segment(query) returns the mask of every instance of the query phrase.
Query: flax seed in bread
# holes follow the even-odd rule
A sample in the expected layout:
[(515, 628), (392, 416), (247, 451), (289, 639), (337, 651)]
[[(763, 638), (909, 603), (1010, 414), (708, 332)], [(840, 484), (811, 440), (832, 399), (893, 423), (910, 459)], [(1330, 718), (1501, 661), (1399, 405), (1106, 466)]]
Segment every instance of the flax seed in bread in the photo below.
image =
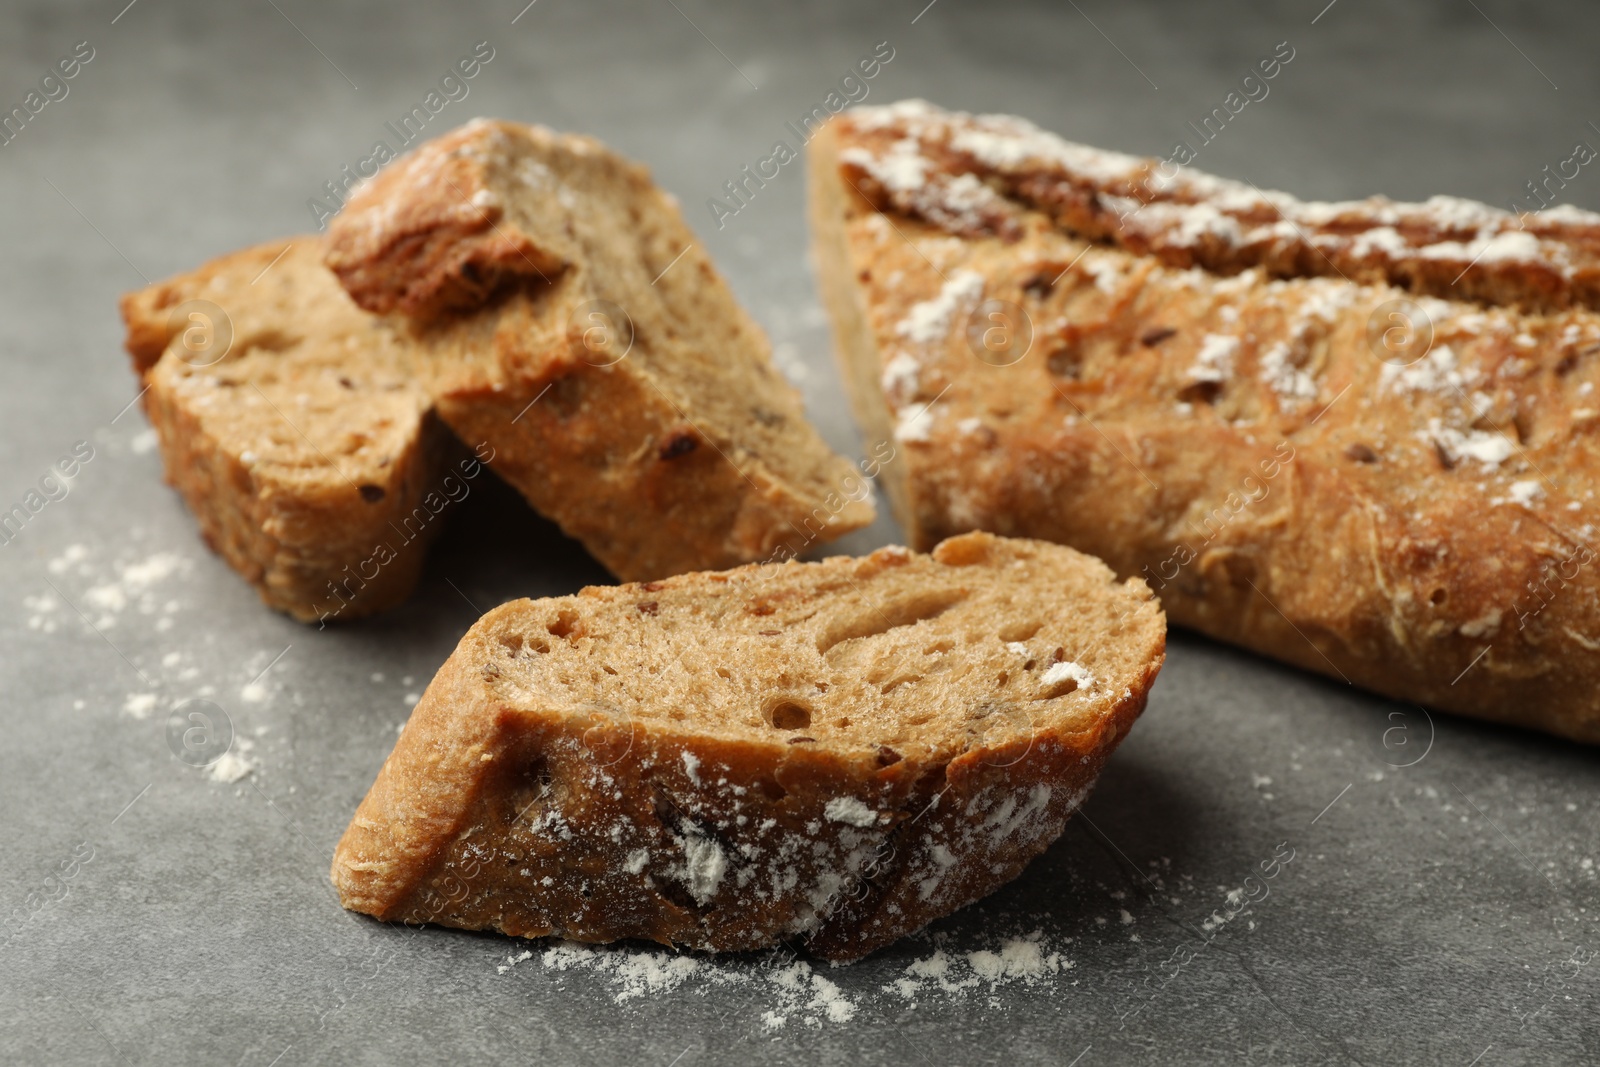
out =
[(1164, 657), (1164, 617), (1143, 581), (1119, 582), (1101, 562), (1059, 546), (972, 533), (946, 541), (927, 557), (888, 547), (865, 558), (759, 565), (503, 605), (479, 620), (434, 679), (337, 848), (331, 875), (345, 906), (383, 919), (601, 942), (633, 937), (711, 951), (755, 949), (792, 938), (829, 960), (856, 959), (1010, 881), (1055, 839), (1138, 714)]
[(873, 433), (895, 434), (901, 455), (883, 477), (910, 540), (924, 546), (970, 528), (1058, 541), (1101, 556), (1119, 573), (1145, 575), (1175, 622), (1399, 699), (1600, 743), (1600, 584), (1593, 566), (1600, 421), (1600, 216), (1564, 208), (1521, 219), (1465, 200), (1315, 204), (1157, 163), (1067, 143), (1015, 118), (949, 113), (917, 101), (845, 113), (810, 143), (812, 213), (821, 283), (858, 413)]
[(431, 399), (417, 384), (405, 356), (407, 344), (389, 325), (356, 307), (322, 264), (322, 241), (300, 236), (238, 252), (123, 298), (127, 346), (144, 389), (143, 405), (158, 437), (168, 479), (194, 512), (206, 542), (255, 587), (267, 604), (304, 621), (353, 618), (392, 606), (410, 595), (427, 545), (442, 526), (441, 483), (463, 452), (433, 415)]
[(358, 304), (375, 312), (408, 314), (424, 357), (419, 363), (444, 419), (465, 440), (486, 441), (496, 450), (495, 469), (620, 578), (640, 579), (789, 556), (872, 521), (867, 484), (846, 460), (833, 454), (806, 420), (799, 397), (774, 368), (763, 332), (741, 309), (668, 196), (652, 184), (648, 173), (591, 139), (518, 124), (478, 120), (413, 150), (356, 193), (330, 227), (329, 263)]

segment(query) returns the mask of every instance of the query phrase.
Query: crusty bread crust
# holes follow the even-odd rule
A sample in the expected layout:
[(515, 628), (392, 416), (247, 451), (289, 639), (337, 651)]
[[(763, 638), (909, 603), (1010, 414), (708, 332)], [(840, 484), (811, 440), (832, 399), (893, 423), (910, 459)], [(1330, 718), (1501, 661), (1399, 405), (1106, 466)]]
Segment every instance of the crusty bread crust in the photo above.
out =
[(331, 874), (345, 906), (384, 919), (594, 941), (639, 938), (711, 951), (751, 950), (793, 938), (827, 959), (855, 959), (995, 890), (1055, 839), (1140, 711), (1164, 657), (1164, 620), (1149, 590), (1136, 579), (1120, 584), (1100, 562), (1058, 546), (972, 534), (943, 543), (930, 557), (885, 548), (865, 558), (754, 566), (501, 606), (470, 630), (429, 687), (337, 848)]
[[(430, 398), (413, 383), (401, 338), (352, 304), (321, 262), (321, 239), (301, 236), (240, 251), (122, 298), (128, 350), (144, 387), (143, 406), (158, 437), (168, 482), (186, 499), (208, 544), (256, 588), (266, 603), (303, 621), (351, 619), (393, 607), (411, 594), (427, 549), (444, 522), (423, 505), (462, 453), (432, 412)], [(186, 350), (184, 333), (192, 328), (217, 349)], [(203, 301), (195, 321), (182, 310), (189, 301)]]
[(512, 123), (477, 121), (421, 146), (357, 193), (331, 227), (327, 261), (357, 302), (374, 311), (407, 313), (424, 357), (419, 362), (443, 418), (463, 439), (485, 440), (496, 450), (495, 469), (620, 578), (640, 579), (791, 556), (872, 521), (867, 485), (848, 462), (833, 454), (805, 419), (799, 397), (776, 370), (761, 329), (741, 310), (672, 202), (641, 167), (621, 159), (593, 140)]
[[(1065, 143), (1013, 118), (963, 116), (916, 102), (841, 115), (810, 144), (812, 209), (819, 270), (854, 400), (863, 423), (895, 432), (901, 456), (884, 477), (909, 539), (918, 546), (973, 528), (1067, 543), (1149, 580), (1175, 622), (1403, 700), (1600, 743), (1600, 594), (1594, 568), (1600, 319), (1594, 310), (1594, 241), (1600, 217), (1568, 210), (1528, 221), (1466, 203), (1309, 205), (1187, 172), (1164, 185), (1138, 185), (1157, 165)], [(987, 326), (1012, 317), (1031, 326), (1031, 348), (983, 353)], [(1476, 258), (1457, 289), (1441, 283), (1441, 263), (1457, 276)]]

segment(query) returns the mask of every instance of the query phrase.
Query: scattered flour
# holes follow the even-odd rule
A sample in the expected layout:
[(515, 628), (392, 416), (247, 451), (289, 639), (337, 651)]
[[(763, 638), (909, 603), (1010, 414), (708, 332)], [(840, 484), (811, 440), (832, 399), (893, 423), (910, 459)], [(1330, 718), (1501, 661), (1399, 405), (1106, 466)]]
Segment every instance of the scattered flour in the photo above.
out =
[(134, 693), (128, 695), (122, 709), (123, 713), (137, 720), (146, 720), (155, 708), (158, 700), (157, 693)]
[(954, 271), (944, 283), (937, 297), (913, 305), (904, 319), (897, 324), (896, 333), (919, 344), (932, 345), (942, 342), (949, 335), (955, 314), (968, 303), (976, 301), (983, 293), (985, 281), (982, 275), (972, 270), (963, 269)]
[(863, 828), (876, 825), (879, 819), (878, 813), (869, 808), (859, 799), (849, 796), (840, 796), (829, 800), (824, 810), (824, 815), (829, 820)]
[[(73, 544), (46, 564), (48, 570), (55, 575), (73, 574), (99, 581), (85, 590), (79, 597), (86, 617), (92, 616), (92, 625), (101, 631), (115, 626), (120, 615), (132, 608), (142, 615), (170, 614), (178, 607), (175, 601), (169, 600), (163, 605), (154, 588), (173, 575), (190, 567), (190, 560), (174, 552), (157, 552), (144, 559), (117, 564), (117, 578), (104, 581), (104, 570), (97, 571), (89, 564), (90, 550), (82, 544)], [(156, 630), (164, 630), (167, 619), (157, 621)], [(41, 609), (39, 629), (44, 629), (44, 617)], [(54, 610), (53, 600), (47, 610)]]
[(713, 839), (695, 834), (688, 834), (680, 839), (685, 855), (685, 866), (683, 880), (696, 900), (702, 904), (708, 903), (715, 894), (728, 867), (727, 859), (720, 845)]
[(687, 986), (690, 992), (701, 995), (711, 988), (737, 986), (764, 993), (755, 1006), (760, 1009), (759, 1019), (765, 1031), (778, 1031), (794, 1021), (812, 1028), (850, 1022), (857, 1014), (860, 1006), (839, 985), (818, 973), (805, 961), (794, 961), (775, 966), (741, 960), (720, 961), (706, 956), (608, 946), (591, 946), (568, 942), (553, 942), (539, 951), (523, 950), (511, 954), (496, 969), (502, 975), (537, 955), (545, 970), (562, 973), (584, 972), (608, 983), (612, 1002), (618, 1006), (640, 998), (670, 995)]
[(1023, 936), (1005, 938), (997, 948), (963, 952), (948, 952), (941, 948), (928, 957), (908, 964), (903, 976), (884, 986), (883, 990), (909, 1000), (916, 1000), (920, 993), (935, 991), (958, 998), (982, 986), (987, 993), (1003, 985), (1018, 984), (1035, 987), (1049, 977), (1074, 968), (1074, 962), (1046, 944), (1041, 930)]
[(253, 741), (246, 737), (236, 735), (233, 744), (226, 753), (215, 762), (205, 768), (206, 775), (213, 781), (224, 784), (233, 784), (259, 769), (259, 763), (249, 755), (255, 747)]

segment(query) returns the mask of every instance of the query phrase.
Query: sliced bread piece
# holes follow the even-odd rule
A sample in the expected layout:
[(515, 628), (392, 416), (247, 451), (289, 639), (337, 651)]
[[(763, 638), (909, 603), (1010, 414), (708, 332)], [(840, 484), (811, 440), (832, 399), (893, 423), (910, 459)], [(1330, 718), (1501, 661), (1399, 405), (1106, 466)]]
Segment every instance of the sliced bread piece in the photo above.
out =
[(429, 543), (442, 526), (448, 476), (467, 477), (473, 463), (433, 414), (431, 399), (416, 382), (405, 355), (409, 342), (388, 324), (354, 306), (322, 262), (322, 239), (312, 236), (260, 245), (127, 295), (121, 302), (129, 352), (143, 384), (143, 406), (157, 434), (169, 483), (179, 490), (199, 521), (205, 541), (255, 586), (266, 603), (304, 621), (354, 618), (393, 606), (410, 594)]
[(895, 436), (899, 455), (884, 477), (909, 541), (918, 548), (973, 527), (1066, 543), (1104, 558), (1118, 573), (1145, 575), (1175, 622), (1399, 699), (1600, 743), (1600, 579), (1591, 563), (1600, 472), (1595, 396), (1600, 377), (1600, 216), (1567, 208), (1525, 220), (1464, 200), (1312, 204), (1179, 168), (1068, 143), (1015, 118), (952, 113), (915, 101), (843, 113), (810, 143), (811, 197), (820, 279), (855, 402), (869, 432)]
[(792, 939), (831, 960), (856, 959), (995, 890), (1053, 842), (1140, 711), (1164, 658), (1165, 619), (1142, 580), (1119, 582), (1100, 561), (1056, 545), (973, 534), (947, 540), (928, 556), (888, 547), (863, 558), (762, 565), (502, 605), (473, 627), (430, 685), (338, 846), (331, 874), (345, 907), (383, 919), (601, 942), (633, 937), (712, 951), (755, 949)]
[(831, 452), (805, 418), (799, 396), (773, 366), (764, 333), (740, 308), (667, 194), (655, 187), (645, 169), (620, 158), (592, 139), (512, 123), (478, 120), (418, 148), (359, 190), (331, 227), (327, 260), (358, 304), (375, 312), (409, 314), (424, 358), (418, 362), (444, 419), (464, 440), (487, 441), (495, 450), (494, 468), (619, 577), (641, 579), (789, 556), (872, 521), (869, 484), (849, 462)]

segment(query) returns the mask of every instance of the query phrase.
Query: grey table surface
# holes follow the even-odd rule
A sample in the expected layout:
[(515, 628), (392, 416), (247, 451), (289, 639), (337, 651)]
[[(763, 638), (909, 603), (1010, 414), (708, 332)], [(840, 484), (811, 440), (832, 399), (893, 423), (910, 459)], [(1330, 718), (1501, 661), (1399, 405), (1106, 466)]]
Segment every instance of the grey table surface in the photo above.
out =
[[(386, 927), (339, 909), (325, 875), (333, 846), (422, 688), (482, 607), (607, 580), (589, 557), (487, 482), (459, 510), (412, 603), (384, 617), (319, 633), (274, 614), (198, 540), (194, 521), (166, 487), (120, 346), (117, 295), (242, 245), (313, 227), (309, 203), (482, 40), (494, 56), (429, 132), (482, 113), (592, 133), (654, 168), (758, 319), (832, 445), (859, 455), (806, 259), (802, 165), (791, 165), (719, 229), (705, 202), (743, 165), (764, 157), (880, 41), (894, 56), (867, 85), (870, 103), (920, 95), (950, 107), (1021, 113), (1078, 141), (1163, 154), (1284, 40), (1294, 60), (1195, 160), (1198, 167), (1315, 198), (1460, 194), (1504, 205), (1582, 142), (1600, 146), (1600, 7), (1479, 0), (1179, 4), (1007, 3), (581, 4), (567, 0), (416, 6), (286, 1), (7, 3), (0, 7), (0, 106), (13, 108), (81, 41), (94, 55), (0, 154), (0, 510), (25, 501), (60, 456), (88, 441), (94, 459), (0, 551), (0, 1061), (122, 1064), (494, 1061), (542, 1063), (1306, 1063), (1571, 1063), (1600, 1061), (1595, 992), (1599, 778), (1594, 752), (1542, 737), (1419, 712), (1179, 632), (1147, 712), (1059, 843), (1004, 891), (857, 966), (809, 971), (785, 959), (683, 960), (677, 978), (648, 945), (568, 956), (495, 936)], [(169, 709), (195, 698), (220, 706), (235, 736), (229, 774), (189, 767), (168, 746)], [(985, 953), (1030, 934), (1056, 969), (985, 976)], [(1564, 201), (1600, 207), (1592, 167), (1561, 192)], [(862, 551), (899, 536), (886, 519), (843, 545)]]

